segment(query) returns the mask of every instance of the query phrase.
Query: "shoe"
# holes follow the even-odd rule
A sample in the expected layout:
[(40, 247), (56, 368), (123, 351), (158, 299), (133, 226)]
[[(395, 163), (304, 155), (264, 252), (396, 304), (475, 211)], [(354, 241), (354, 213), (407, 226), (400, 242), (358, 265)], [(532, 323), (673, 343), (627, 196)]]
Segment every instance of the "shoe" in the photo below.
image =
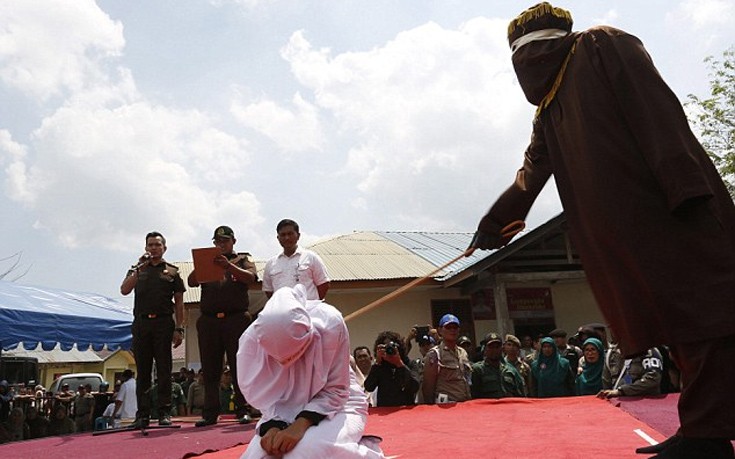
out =
[(237, 418), (237, 422), (240, 424), (247, 424), (251, 422), (252, 422), (252, 418), (247, 414)]
[(128, 427), (131, 429), (140, 429), (149, 427), (150, 421), (149, 417), (145, 416), (144, 417), (136, 418), (134, 422)]
[(735, 454), (730, 440), (724, 439), (711, 439), (689, 438), (683, 437), (678, 441), (650, 459), (700, 459), (704, 458), (711, 459), (731, 459), (735, 458)]
[(166, 414), (159, 416), (159, 420), (158, 425), (161, 426), (170, 426), (172, 425), (171, 416), (167, 414)]
[(204, 418), (195, 422), (195, 427), (203, 427), (217, 424), (217, 419), (215, 418)]
[(637, 448), (635, 451), (639, 454), (655, 454), (659, 453), (663, 451), (667, 448), (677, 443), (681, 438), (681, 436), (675, 434), (662, 442), (655, 445), (651, 445), (644, 447)]

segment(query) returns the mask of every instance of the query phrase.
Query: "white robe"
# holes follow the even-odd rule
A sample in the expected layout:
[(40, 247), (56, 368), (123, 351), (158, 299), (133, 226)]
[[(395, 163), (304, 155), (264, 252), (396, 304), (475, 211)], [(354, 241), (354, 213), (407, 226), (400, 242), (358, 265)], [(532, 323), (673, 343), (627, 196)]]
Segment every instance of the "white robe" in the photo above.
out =
[[(327, 416), (316, 426), (310, 427), (295, 448), (282, 457), (289, 459), (296, 458), (312, 459), (317, 458), (384, 458), (380, 448), (372, 442), (361, 442), (367, 417), (367, 399), (349, 364), (350, 350), (348, 331), (341, 314), (336, 308), (320, 301), (307, 301), (298, 286), (294, 289), (284, 288), (276, 292), (256, 320), (240, 338), (238, 354), (238, 382), (243, 394), (250, 404), (261, 411), (263, 415), (256, 427), (256, 432), (262, 423), (274, 419), (292, 423), (301, 411), (312, 411)], [(260, 459), (269, 457), (260, 446), (260, 436), (255, 434), (242, 458)], [(301, 305), (293, 303), (294, 297)], [(289, 322), (279, 324), (284, 318)]]

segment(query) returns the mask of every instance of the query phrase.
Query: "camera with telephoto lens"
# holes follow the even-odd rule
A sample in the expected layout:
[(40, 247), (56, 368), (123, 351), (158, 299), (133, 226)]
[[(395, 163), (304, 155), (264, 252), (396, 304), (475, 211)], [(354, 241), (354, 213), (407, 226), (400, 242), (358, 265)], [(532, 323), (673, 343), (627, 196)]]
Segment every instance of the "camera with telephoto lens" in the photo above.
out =
[(398, 353), (398, 344), (394, 342), (390, 342), (386, 344), (385, 345), (385, 353), (388, 355), (394, 355)]

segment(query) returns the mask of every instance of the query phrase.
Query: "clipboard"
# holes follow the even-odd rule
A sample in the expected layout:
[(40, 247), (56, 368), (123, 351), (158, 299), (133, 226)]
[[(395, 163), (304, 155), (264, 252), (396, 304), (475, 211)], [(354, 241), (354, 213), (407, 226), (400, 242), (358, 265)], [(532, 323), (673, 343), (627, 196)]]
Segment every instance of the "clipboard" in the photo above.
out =
[(217, 282), (223, 279), (225, 270), (214, 263), (215, 257), (221, 253), (219, 248), (215, 247), (208, 247), (206, 248), (195, 248), (191, 250), (194, 266), (196, 273), (196, 278), (199, 283)]

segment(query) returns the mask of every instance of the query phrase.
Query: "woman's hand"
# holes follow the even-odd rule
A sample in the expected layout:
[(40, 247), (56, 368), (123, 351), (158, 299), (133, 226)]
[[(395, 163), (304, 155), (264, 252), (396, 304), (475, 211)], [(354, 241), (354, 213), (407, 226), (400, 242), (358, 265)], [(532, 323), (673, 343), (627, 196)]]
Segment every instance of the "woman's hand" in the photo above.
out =
[[(298, 418), (290, 426), (283, 430), (274, 429), (270, 429), (266, 435), (267, 438), (272, 431), (276, 430), (269, 445), (270, 449), (263, 448), (268, 454), (280, 456), (289, 452), (295, 448), (298, 443), (303, 437), (307, 429), (312, 425), (311, 421), (304, 418)], [(261, 446), (263, 446), (263, 439), (261, 439)]]

